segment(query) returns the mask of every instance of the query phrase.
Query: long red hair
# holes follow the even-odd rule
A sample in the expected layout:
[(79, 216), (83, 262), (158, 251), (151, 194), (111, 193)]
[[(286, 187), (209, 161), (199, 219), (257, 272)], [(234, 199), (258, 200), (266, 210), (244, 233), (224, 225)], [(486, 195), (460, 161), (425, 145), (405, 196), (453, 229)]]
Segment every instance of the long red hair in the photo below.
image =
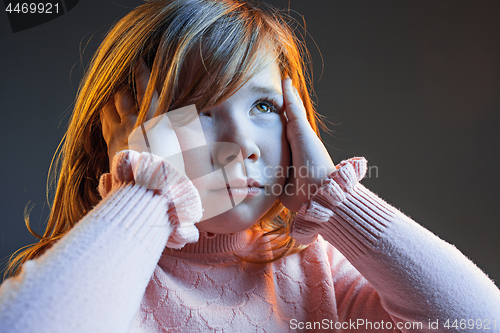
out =
[[(28, 216), (25, 220), (29, 230), (39, 238), (39, 242), (21, 249), (13, 255), (7, 268), (6, 274), (16, 275), (22, 263), (39, 255), (65, 234), (101, 200), (97, 189), (99, 177), (109, 169), (107, 150), (102, 134), (99, 114), (103, 106), (121, 89), (128, 87), (137, 99), (135, 83), (136, 67), (143, 60), (151, 71), (150, 81), (141, 104), (138, 108), (138, 124), (146, 120), (147, 112), (155, 91), (159, 94), (159, 110), (169, 110), (195, 103), (198, 111), (213, 106), (229, 97), (250, 78), (255, 67), (258, 53), (272, 51), (276, 57), (282, 77), (290, 76), (303, 101), (311, 127), (317, 131), (317, 117), (310, 96), (311, 85), (304, 64), (304, 57), (310, 57), (304, 46), (295, 35), (286, 16), (271, 7), (265, 9), (246, 3), (233, 0), (159, 0), (149, 1), (130, 12), (111, 29), (95, 54), (79, 88), (78, 95), (68, 129), (52, 162), (49, 178), (57, 185), (46, 230), (43, 235), (37, 235), (30, 229)], [(294, 215), (278, 201), (257, 226), (268, 234), (280, 235), (274, 243), (274, 260), (301, 249), (288, 234), (288, 227)], [(183, 82), (182, 78), (190, 68), (185, 65), (192, 61), (199, 61), (204, 65), (189, 74), (190, 82)]]

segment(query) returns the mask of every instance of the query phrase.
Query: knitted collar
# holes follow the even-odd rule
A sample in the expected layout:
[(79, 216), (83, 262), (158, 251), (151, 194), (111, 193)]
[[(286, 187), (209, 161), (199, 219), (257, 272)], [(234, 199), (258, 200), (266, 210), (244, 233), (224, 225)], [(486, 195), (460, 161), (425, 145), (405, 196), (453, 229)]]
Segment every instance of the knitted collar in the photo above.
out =
[(179, 252), (200, 254), (231, 253), (239, 252), (245, 249), (252, 241), (255, 233), (250, 230), (245, 230), (243, 231), (231, 234), (216, 234), (204, 232), (200, 232), (199, 240), (195, 243), (186, 244), (182, 249), (178, 250)]
[(203, 261), (212, 259), (219, 260), (229, 260), (238, 259), (238, 256), (247, 256), (253, 252), (256, 247), (262, 248), (258, 245), (263, 238), (259, 239), (261, 232), (252, 229), (248, 229), (243, 231), (231, 234), (215, 234), (204, 232), (200, 232), (199, 239), (196, 243), (191, 243), (187, 244), (181, 249), (177, 250), (166, 247), (163, 253), (163, 256), (182, 258), (186, 259)]

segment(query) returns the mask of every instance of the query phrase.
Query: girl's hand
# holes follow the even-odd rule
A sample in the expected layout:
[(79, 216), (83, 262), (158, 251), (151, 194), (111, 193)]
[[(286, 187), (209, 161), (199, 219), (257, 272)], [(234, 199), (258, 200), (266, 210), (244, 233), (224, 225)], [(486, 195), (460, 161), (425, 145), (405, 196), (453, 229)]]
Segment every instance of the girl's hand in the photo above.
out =
[[(150, 72), (144, 62), (141, 62), (136, 71), (137, 103), (132, 93), (129, 89), (125, 88), (115, 94), (105, 105), (101, 111), (102, 134), (107, 144), (111, 171), (111, 164), (114, 156), (120, 151), (128, 148), (128, 137), (134, 128), (137, 120), (138, 110), (136, 105), (140, 105), (149, 81)], [(158, 96), (155, 92), (149, 111), (150, 116), (156, 111)]]
[(279, 199), (286, 207), (292, 211), (299, 211), (302, 205), (308, 202), (312, 196), (322, 185), (323, 180), (332, 172), (335, 170), (335, 166), (325, 147), (308, 122), (305, 108), (297, 90), (293, 86), (291, 78), (285, 78), (282, 82), (282, 87), (287, 119), (286, 132), (288, 142), (290, 146), (292, 158), (292, 166), (290, 170), (290, 174), (282, 194)]

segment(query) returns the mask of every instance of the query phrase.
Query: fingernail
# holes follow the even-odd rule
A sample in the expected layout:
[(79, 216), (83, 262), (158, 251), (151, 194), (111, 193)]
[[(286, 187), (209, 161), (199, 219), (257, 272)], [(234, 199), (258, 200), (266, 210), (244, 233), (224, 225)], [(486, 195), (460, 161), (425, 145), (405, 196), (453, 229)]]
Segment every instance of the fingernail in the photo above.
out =
[(293, 86), (292, 81), (292, 79), (291, 78), (287, 76), (284, 80), (288, 82), (285, 82), (285, 84), (290, 84), (288, 85)]

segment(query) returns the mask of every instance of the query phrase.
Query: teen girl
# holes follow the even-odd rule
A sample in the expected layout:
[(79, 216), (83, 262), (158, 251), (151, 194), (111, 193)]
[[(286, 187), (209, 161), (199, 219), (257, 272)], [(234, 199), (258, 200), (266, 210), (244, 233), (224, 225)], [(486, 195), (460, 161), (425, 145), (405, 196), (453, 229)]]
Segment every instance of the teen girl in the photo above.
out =
[[(317, 128), (298, 42), (284, 20), (276, 13), (232, 0), (166, 0), (146, 2), (117, 23), (101, 45), (82, 83), (64, 144), (58, 186), (46, 232), (40, 242), (21, 252), (10, 264), (12, 275), (0, 288), (0, 332), (202, 332), (379, 331), (407, 332), (464, 331), (460, 323), (474, 321), (474, 330), (500, 329), (500, 292), (484, 273), (457, 250), (398, 211), (360, 184), (366, 170), (366, 159), (354, 158), (334, 165), (316, 134)], [(221, 149), (211, 150), (211, 163), (223, 165), (229, 181), (243, 179), (245, 184), (228, 191), (235, 196), (242, 193), (247, 197), (232, 209), (204, 220), (207, 199), (227, 192), (226, 188), (196, 188), (186, 175), (156, 155), (126, 149), (129, 133), (157, 115), (194, 104), (207, 143), (226, 142), (239, 146), (239, 153)], [(308, 175), (263, 172), (289, 168), (310, 168)], [(298, 190), (304, 188), (318, 188), (311, 196)], [(267, 188), (289, 189), (280, 194)], [(186, 174), (195, 165), (186, 161)], [(241, 158), (238, 163), (230, 163), (238, 153)]]

